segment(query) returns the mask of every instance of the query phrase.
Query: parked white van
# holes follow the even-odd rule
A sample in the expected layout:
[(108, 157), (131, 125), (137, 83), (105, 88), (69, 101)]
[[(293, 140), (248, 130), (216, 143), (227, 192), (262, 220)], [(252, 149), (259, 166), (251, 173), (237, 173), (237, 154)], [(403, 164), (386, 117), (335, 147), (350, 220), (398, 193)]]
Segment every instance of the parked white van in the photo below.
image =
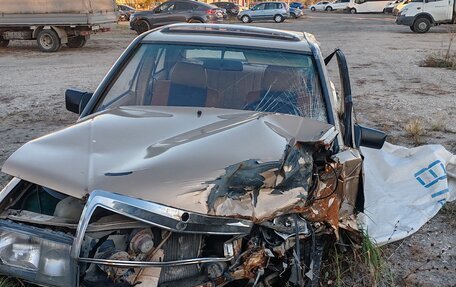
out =
[(383, 9), (388, 5), (389, 5), (391, 1), (389, 0), (350, 0), (350, 2), (347, 9), (349, 10), (351, 14), (362, 13), (383, 13)]
[(422, 33), (426, 33), (433, 25), (450, 24), (456, 24), (456, 9), (455, 0), (413, 0), (401, 10), (399, 12), (396, 19), (396, 23), (400, 25), (408, 25), (413, 32)]

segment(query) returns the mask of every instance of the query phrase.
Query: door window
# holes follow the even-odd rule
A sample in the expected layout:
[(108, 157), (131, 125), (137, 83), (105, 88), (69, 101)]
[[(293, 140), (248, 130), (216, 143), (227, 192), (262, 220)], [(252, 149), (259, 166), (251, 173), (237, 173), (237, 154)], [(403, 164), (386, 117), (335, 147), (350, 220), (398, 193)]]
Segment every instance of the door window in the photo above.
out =
[(195, 7), (195, 5), (191, 3), (185, 2), (176, 2), (175, 6), (175, 10), (180, 11), (193, 10)]
[(166, 12), (170, 12), (170, 11), (174, 10), (175, 3), (173, 2), (169, 2), (165, 3), (157, 7), (156, 13)]

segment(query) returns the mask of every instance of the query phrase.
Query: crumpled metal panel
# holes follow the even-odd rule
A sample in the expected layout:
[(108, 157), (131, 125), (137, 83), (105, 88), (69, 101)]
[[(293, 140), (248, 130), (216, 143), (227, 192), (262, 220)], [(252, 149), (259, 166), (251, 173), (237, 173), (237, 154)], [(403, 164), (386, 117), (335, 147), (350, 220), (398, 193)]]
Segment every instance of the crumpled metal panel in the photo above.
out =
[[(299, 187), (292, 182), (296, 175), (304, 177), (309, 164), (305, 159), (308, 153), (302, 143), (328, 143), (338, 134), (332, 125), (296, 116), (209, 108), (179, 107), (129, 107), (111, 110), (90, 117), (70, 127), (27, 143), (12, 155), (3, 165), (3, 172), (78, 198), (84, 198), (91, 190), (102, 189), (195, 212), (226, 216), (239, 216), (254, 219), (269, 217), (272, 210), (280, 211), (301, 200), (306, 192), (303, 186)], [(251, 190), (236, 190), (236, 185), (242, 184), (242, 177), (227, 179), (232, 171), (236, 173), (251, 174), (249, 186)], [(230, 206), (230, 200), (236, 200), (236, 206)], [(223, 189), (224, 184), (229, 187), (226, 193)]]

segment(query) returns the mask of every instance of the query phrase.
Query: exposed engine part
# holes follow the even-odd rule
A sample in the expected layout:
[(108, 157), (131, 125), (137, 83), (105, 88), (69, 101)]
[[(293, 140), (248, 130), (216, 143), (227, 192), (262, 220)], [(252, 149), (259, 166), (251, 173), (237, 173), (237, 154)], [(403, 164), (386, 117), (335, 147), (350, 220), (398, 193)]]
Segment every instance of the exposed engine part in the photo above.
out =
[[(99, 253), (95, 256), (99, 259), (120, 260), (124, 261), (128, 261), (130, 258), (128, 253), (124, 251), (118, 250), (117, 251), (116, 246), (113, 240), (107, 240), (99, 247), (98, 251)], [(129, 268), (114, 267), (107, 265), (98, 265), (101, 270), (105, 272), (108, 276), (110, 278), (116, 279), (123, 276), (126, 276), (129, 271)]]
[(151, 252), (153, 250), (154, 246), (154, 241), (153, 235), (150, 229), (141, 229), (139, 230), (135, 230), (131, 233), (131, 237), (129, 245), (130, 250), (134, 253), (137, 254), (147, 254)]
[(73, 197), (66, 197), (57, 204), (55, 208), (54, 215), (56, 217), (69, 219), (73, 222), (78, 222), (81, 216), (84, 206), (84, 205), (81, 200), (78, 199)]
[(302, 218), (298, 216), (295, 220), (295, 216), (291, 215), (285, 215), (275, 218), (273, 221), (273, 225), (284, 227), (290, 230), (287, 232), (280, 232), (276, 230), (274, 230), (275, 233), (285, 240), (292, 236), (296, 236), (296, 231), (297, 229), (299, 234), (309, 235), (309, 231), (307, 225), (309, 224)]
[[(175, 232), (163, 246), (164, 254), (163, 261), (169, 261), (196, 258), (200, 256), (202, 245), (202, 235), (194, 234), (175, 234)], [(171, 267), (162, 268), (159, 283), (161, 284), (167, 282), (178, 280), (182, 278), (187, 278), (199, 275), (199, 269), (197, 265), (187, 265), (189, 266)]]

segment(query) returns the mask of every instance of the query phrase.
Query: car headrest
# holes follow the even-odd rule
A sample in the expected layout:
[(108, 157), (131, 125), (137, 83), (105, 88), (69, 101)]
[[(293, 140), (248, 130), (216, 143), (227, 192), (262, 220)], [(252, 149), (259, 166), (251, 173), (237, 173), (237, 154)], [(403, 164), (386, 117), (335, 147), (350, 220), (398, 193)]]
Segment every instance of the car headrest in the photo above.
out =
[(176, 84), (188, 86), (190, 87), (205, 88), (207, 87), (207, 78), (206, 71), (203, 66), (198, 64), (185, 62), (177, 62), (174, 66), (171, 72), (170, 78), (171, 84)]
[(262, 83), (262, 90), (279, 91), (286, 91), (292, 89), (297, 89), (298, 86), (302, 84), (301, 74), (297, 68), (284, 67), (280, 66), (268, 66), (265, 71), (263, 76)]

